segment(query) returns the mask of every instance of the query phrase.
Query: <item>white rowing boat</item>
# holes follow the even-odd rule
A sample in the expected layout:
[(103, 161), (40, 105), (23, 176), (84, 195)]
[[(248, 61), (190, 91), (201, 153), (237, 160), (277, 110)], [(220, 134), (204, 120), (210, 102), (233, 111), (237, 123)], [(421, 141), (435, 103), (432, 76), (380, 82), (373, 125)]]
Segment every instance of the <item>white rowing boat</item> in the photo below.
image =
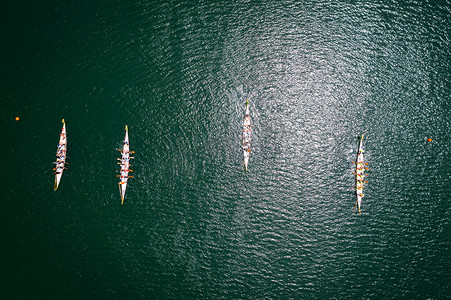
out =
[(356, 187), (357, 201), (359, 212), (360, 215), (361, 211), (361, 203), (362, 199), (364, 196), (363, 191), (365, 182), (364, 177), (365, 179), (365, 169), (364, 154), (364, 150), (363, 141), (364, 135), (362, 135), (360, 140), (358, 154), (356, 164)]
[(54, 169), (55, 173), (54, 190), (57, 190), (61, 180), (65, 166), (66, 159), (67, 143), (66, 127), (64, 119), (62, 119), (63, 126), (62, 129), (57, 150), (57, 159), (55, 163), (55, 165), (56, 165)]
[(249, 100), (247, 100), (246, 103), (246, 107), (245, 116), (243, 124), (243, 137), (242, 142), (244, 161), (244, 169), (247, 173), (247, 171), (249, 160), (251, 149), (251, 142), (252, 134), (251, 125), (251, 121), (249, 109)]
[(128, 176), (129, 172), (133, 170), (129, 170), (130, 164), (130, 159), (134, 157), (130, 157), (130, 156), (128, 130), (127, 124), (125, 127), (126, 134), (125, 132), (125, 137), (123, 142), (123, 146), (122, 150), (118, 149), (121, 153), (120, 166), (120, 178), (119, 187), (121, 198), (121, 203), (122, 205), (124, 201), (127, 184), (128, 178), (133, 176)]

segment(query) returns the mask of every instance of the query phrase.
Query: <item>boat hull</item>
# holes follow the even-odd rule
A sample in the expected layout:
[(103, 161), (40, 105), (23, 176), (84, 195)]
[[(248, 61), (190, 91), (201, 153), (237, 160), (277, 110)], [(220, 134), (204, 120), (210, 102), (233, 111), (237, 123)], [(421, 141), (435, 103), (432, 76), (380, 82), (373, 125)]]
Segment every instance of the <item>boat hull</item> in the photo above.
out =
[(364, 152), (363, 141), (364, 135), (362, 135), (360, 140), (358, 154), (356, 164), (356, 185), (357, 203), (359, 211), (360, 214), (361, 212), (361, 205), (362, 199), (364, 196), (363, 192), (365, 181), (365, 173)]
[(244, 171), (247, 172), (250, 155), (251, 147), (251, 137), (252, 139), (251, 123), (249, 107), (249, 100), (247, 100), (246, 104), (245, 117), (243, 123), (243, 130), (242, 145), (243, 149), (244, 165)]
[(57, 159), (55, 169), (55, 173), (54, 190), (57, 190), (61, 181), (61, 180), (65, 166), (66, 159), (67, 143), (66, 125), (64, 119), (62, 121), (63, 125), (60, 136), (57, 153)]
[(119, 187), (121, 199), (121, 204), (125, 203), (124, 202), (126, 190), (127, 186), (130, 163), (129, 137), (128, 136), (128, 127), (126, 124), (125, 129), (126, 132), (121, 153), (121, 160), (120, 167), (121, 165), (120, 174), (120, 178)]

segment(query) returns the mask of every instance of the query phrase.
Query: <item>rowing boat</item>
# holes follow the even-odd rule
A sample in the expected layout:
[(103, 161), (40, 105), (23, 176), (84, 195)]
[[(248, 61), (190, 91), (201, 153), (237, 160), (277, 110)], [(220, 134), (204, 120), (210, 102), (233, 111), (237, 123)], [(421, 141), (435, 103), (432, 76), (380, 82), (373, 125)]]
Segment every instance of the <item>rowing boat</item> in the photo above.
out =
[(365, 176), (365, 169), (364, 154), (364, 150), (363, 141), (364, 135), (362, 135), (360, 140), (358, 154), (356, 164), (356, 187), (357, 201), (359, 212), (360, 215), (361, 213), (361, 203), (363, 196), (364, 198), (363, 190), (365, 182), (364, 180)]
[(243, 124), (243, 138), (242, 142), (244, 161), (244, 169), (247, 173), (248, 164), (251, 150), (251, 140), (252, 136), (251, 125), (251, 121), (249, 109), (249, 99), (248, 101), (247, 99), (246, 104), (245, 116)]
[(60, 183), (63, 172), (65, 168), (66, 156), (67, 146), (67, 142), (66, 127), (64, 119), (62, 119), (63, 126), (61, 132), (58, 146), (57, 151), (57, 159), (55, 163), (55, 173), (54, 190), (58, 190), (57, 189)]
[(128, 128), (126, 124), (125, 129), (125, 137), (123, 142), (123, 146), (121, 151), (120, 168), (120, 178), (119, 187), (121, 198), (121, 204), (123, 204), (125, 196), (126, 189), (129, 176), (128, 175), (131, 170), (129, 169), (130, 165), (130, 154), (129, 145)]

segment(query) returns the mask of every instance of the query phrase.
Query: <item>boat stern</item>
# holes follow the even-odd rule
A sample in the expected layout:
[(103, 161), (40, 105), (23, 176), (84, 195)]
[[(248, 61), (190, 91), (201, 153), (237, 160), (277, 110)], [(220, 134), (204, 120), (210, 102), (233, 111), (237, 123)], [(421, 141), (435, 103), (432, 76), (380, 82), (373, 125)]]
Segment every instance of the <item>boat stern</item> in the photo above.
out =
[(127, 184), (127, 181), (124, 181), (120, 180), (122, 181), (118, 183), (120, 192), (121, 200), (121, 205), (123, 205), (125, 197), (126, 188)]
[(120, 191), (121, 201), (121, 205), (123, 205), (124, 199), (124, 195), (122, 187), (122, 181), (118, 183), (119, 191)]
[(55, 192), (58, 188), (62, 177), (62, 170), (61, 173), (57, 174), (55, 174), (54, 188)]
[(249, 160), (249, 152), (245, 151), (244, 152), (244, 168), (245, 172), (247, 172)]

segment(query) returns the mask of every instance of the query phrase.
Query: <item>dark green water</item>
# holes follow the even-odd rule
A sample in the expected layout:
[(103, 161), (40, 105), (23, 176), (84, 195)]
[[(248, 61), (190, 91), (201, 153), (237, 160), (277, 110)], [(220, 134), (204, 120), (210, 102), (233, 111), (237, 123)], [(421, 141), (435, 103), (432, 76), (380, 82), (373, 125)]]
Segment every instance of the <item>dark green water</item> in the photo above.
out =
[[(307, 1), (87, 1), (83, 4), (64, 1), (27, 1), (0, 4), (0, 100), (2, 104), (0, 146), (4, 164), (0, 177), (2, 196), (0, 202), (0, 297), (39, 299), (371, 299), (451, 299), (451, 166), (450, 162), (451, 106), (451, 1)], [(120, 206), (116, 159), (126, 123), (129, 127), (131, 149), (135, 151), (134, 178), (130, 179), (124, 206)], [(369, 178), (360, 216), (352, 210), (355, 200), (352, 166), (360, 135), (365, 133)], [(69, 166), (57, 192), (53, 192), (53, 167), (62, 117), (67, 122)], [(253, 147), (248, 174), (242, 172), (241, 129), (245, 99), (250, 98), (253, 127)]]

